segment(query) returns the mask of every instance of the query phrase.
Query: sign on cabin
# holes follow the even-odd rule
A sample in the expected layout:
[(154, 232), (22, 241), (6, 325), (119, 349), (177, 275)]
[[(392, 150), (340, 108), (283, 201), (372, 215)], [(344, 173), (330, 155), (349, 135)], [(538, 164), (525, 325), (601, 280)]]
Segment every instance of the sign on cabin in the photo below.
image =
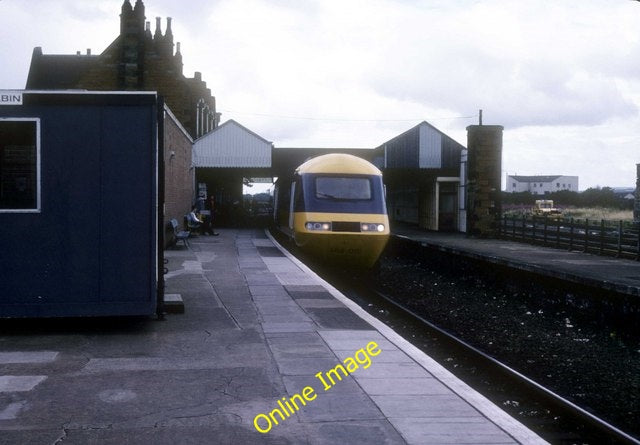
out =
[(17, 91), (0, 91), (0, 105), (23, 105), (23, 100), (22, 93)]

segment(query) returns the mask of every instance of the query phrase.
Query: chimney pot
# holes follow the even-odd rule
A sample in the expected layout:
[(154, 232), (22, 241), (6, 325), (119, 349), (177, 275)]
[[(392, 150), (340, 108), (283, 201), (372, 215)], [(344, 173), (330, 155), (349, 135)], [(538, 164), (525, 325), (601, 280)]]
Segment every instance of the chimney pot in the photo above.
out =
[(91, 49), (89, 48), (87, 48), (87, 55), (91, 55)]

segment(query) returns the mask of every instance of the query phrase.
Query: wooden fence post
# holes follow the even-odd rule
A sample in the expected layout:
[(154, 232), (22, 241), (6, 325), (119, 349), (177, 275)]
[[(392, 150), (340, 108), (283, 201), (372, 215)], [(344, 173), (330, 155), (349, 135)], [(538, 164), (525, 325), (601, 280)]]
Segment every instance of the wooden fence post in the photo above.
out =
[(569, 249), (567, 250), (572, 250), (573, 246), (574, 225), (574, 220), (573, 216), (570, 220), (570, 230), (569, 245)]
[(533, 244), (535, 244), (536, 238), (536, 217), (535, 214), (532, 218), (532, 238)]
[(588, 252), (588, 247), (589, 227), (589, 220), (587, 217), (585, 220), (585, 228), (584, 247), (584, 251), (585, 253)]
[(618, 226), (618, 242), (617, 257), (621, 257), (622, 247), (622, 241), (623, 225), (623, 221), (619, 219)]
[(637, 237), (637, 245), (636, 260), (639, 261), (640, 261), (640, 222), (638, 222), (636, 223)]

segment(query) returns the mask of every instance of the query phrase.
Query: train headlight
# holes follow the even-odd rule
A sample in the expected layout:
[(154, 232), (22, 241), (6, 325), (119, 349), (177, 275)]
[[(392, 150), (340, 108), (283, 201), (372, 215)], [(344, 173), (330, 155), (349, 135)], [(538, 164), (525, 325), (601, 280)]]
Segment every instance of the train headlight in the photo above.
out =
[(305, 228), (310, 231), (331, 231), (331, 223), (327, 222), (308, 222), (305, 224)]
[(362, 223), (361, 226), (361, 231), (364, 232), (384, 232), (385, 228), (384, 224), (368, 223)]

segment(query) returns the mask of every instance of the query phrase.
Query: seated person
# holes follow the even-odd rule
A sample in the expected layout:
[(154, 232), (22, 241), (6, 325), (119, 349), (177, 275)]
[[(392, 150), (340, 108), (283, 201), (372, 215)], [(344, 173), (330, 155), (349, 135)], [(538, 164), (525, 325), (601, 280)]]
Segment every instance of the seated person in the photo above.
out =
[(196, 210), (197, 212), (197, 208), (195, 205), (191, 210), (187, 217), (187, 220), (189, 228), (199, 230), (203, 222), (198, 216)]

